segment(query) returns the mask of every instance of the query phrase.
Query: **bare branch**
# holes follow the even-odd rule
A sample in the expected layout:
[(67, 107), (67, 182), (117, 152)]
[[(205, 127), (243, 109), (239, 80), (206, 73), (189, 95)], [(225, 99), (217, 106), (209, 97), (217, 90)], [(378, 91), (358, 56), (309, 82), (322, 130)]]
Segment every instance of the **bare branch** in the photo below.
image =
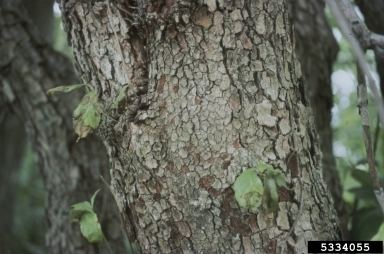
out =
[[(369, 171), (374, 189), (374, 193), (379, 204), (384, 214), (384, 189), (379, 180), (374, 155), (369, 123), (367, 85), (369, 86), (379, 110), (379, 116), (382, 126), (384, 126), (384, 105), (374, 79), (371, 73), (370, 67), (365, 58), (365, 54), (362, 47), (365, 49), (372, 46), (372, 34), (376, 38), (376, 42), (380, 42), (382, 36), (376, 36), (376, 34), (371, 33), (365, 25), (357, 15), (350, 1), (348, 0), (341, 0), (337, 1), (331, 0), (326, 0), (327, 3), (336, 20), (341, 31), (347, 39), (350, 44), (352, 52), (356, 59), (358, 64), (358, 85), (359, 113), (362, 119), (363, 135), (367, 156)], [(357, 36), (360, 40), (358, 41)], [(348, 19), (350, 23), (346, 20)]]
[(332, 0), (325, 0), (335, 18), (341, 31), (347, 39), (350, 44), (352, 52), (356, 59), (360, 68), (364, 74), (367, 80), (368, 87), (369, 87), (379, 111), (379, 115), (380, 121), (382, 126), (384, 126), (384, 104), (380, 94), (376, 83), (374, 78), (370, 67), (365, 58), (365, 54), (348, 23), (343, 13), (342, 13), (338, 4), (346, 2), (345, 0), (336, 1)]
[(344, 15), (351, 27), (354, 34), (359, 41), (361, 46), (365, 49), (373, 49), (376, 47), (384, 47), (384, 36), (370, 31), (362, 19), (358, 15), (355, 10), (355, 8), (350, 0), (339, 0), (337, 1), (333, 1), (335, 5), (339, 6), (339, 9)]

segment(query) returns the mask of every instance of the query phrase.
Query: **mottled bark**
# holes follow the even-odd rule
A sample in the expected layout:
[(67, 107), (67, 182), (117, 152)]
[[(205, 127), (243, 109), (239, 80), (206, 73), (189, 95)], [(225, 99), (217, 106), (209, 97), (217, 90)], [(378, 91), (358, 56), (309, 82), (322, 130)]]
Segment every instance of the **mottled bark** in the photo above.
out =
[(314, 115), (316, 127), (319, 134), (320, 149), (322, 153), (322, 161), (324, 174), (324, 178), (331, 193), (341, 222), (344, 235), (347, 234), (348, 215), (342, 197), (342, 191), (333, 153), (333, 136), (331, 124), (332, 115), (331, 112), (333, 104), (333, 96), (331, 82), (332, 67), (337, 55), (338, 49), (337, 43), (327, 22), (324, 11), (325, 5), (323, 1), (315, 0), (308, 1), (306, 0), (291, 1), (291, 10), (293, 23), (295, 28), (296, 48), (299, 59), (302, 65), (306, 93)]
[[(98, 133), (106, 145), (111, 163), (112, 185), (120, 209), (124, 217), (131, 241), (137, 241), (145, 253), (306, 253), (306, 240), (334, 240), (339, 238), (336, 214), (328, 191), (323, 182), (317, 137), (307, 106), (300, 67), (296, 58), (292, 41), (293, 30), (288, 17), (287, 2), (282, 0), (206, 1), (111, 1), (96, 2), (92, 5), (73, 0), (61, 0), (65, 26), (74, 50), (75, 61), (85, 81), (98, 91), (109, 117), (104, 117)], [(279, 208), (275, 213), (250, 213), (238, 207), (231, 186), (242, 171), (255, 165), (259, 161), (264, 161), (283, 171), (290, 189), (280, 189)], [(125, 98), (116, 110), (109, 110), (108, 105), (115, 100), (120, 89), (126, 89)]]
[[(47, 234), (46, 241), (49, 253), (107, 253), (105, 246), (94, 246), (86, 242), (80, 235), (78, 225), (72, 225), (68, 217), (68, 211), (71, 204), (88, 199), (95, 190), (103, 186), (98, 176), (105, 175), (108, 166), (105, 151), (102, 144), (93, 138), (77, 143), (71, 125), (71, 114), (78, 96), (47, 97), (46, 91), (56, 85), (71, 84), (77, 80), (68, 59), (53, 51), (48, 45), (43, 42), (29, 22), (23, 9), (13, 0), (8, 1), (2, 0), (0, 6), (0, 95), (19, 115), (23, 120), (26, 131), (38, 155), (38, 161), (45, 185), (46, 195)], [(118, 217), (114, 211), (114, 205), (109, 193), (104, 192), (102, 205), (109, 208), (102, 220), (106, 222), (105, 230), (112, 241), (118, 241), (115, 245), (117, 253), (122, 253), (121, 233), (119, 229)]]
[[(356, 3), (364, 16), (364, 20), (367, 26), (370, 31), (384, 35), (384, 19), (383, 15), (384, 11), (384, 0), (373, 0), (369, 1), (355, 0)], [(380, 79), (381, 92), (384, 97), (384, 49), (376, 49), (379, 50), (380, 54), (376, 54), (376, 61), (377, 69)]]

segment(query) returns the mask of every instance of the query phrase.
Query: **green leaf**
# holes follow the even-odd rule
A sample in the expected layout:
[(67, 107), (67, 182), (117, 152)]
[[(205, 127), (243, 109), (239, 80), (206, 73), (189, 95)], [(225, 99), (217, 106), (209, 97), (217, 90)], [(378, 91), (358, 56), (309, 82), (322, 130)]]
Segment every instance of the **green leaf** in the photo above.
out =
[(260, 161), (257, 165), (257, 171), (259, 174), (263, 174), (273, 171), (274, 169), (271, 165), (264, 163), (266, 162)]
[(277, 187), (287, 187), (285, 177), (283, 173), (279, 171), (279, 174), (275, 175), (275, 180)]
[(363, 200), (364, 200), (364, 202), (370, 201), (372, 202), (376, 202), (376, 200), (377, 200), (372, 188), (366, 187), (353, 187), (355, 188), (350, 188), (348, 191), (356, 196), (356, 198)]
[(383, 213), (378, 205), (375, 207), (365, 208), (357, 210), (353, 213), (352, 218), (351, 238), (353, 239), (370, 240), (378, 231), (380, 226), (383, 222)]
[(258, 174), (262, 177), (262, 180), (264, 185), (263, 208), (268, 212), (275, 211), (278, 207), (278, 189), (281, 187), (287, 187), (285, 178), (284, 174), (280, 170), (276, 169), (272, 166), (261, 161), (257, 166), (257, 170)]
[(382, 224), (381, 225), (377, 233), (373, 236), (371, 240), (374, 241), (384, 241), (384, 223)]
[(55, 87), (51, 89), (50, 88), (47, 92), (48, 95), (53, 95), (59, 93), (68, 93), (72, 91), (76, 90), (85, 86), (84, 84), (73, 84), (75, 85), (61, 86)]
[(235, 193), (235, 198), (241, 208), (248, 208), (256, 212), (262, 203), (262, 198), (264, 191), (263, 184), (261, 180), (254, 169), (247, 169), (238, 176), (233, 186), (232, 187)]
[(94, 202), (97, 195), (100, 191), (102, 189), (99, 189), (95, 191), (95, 192), (91, 198), (91, 205), (93, 209), (94, 206)]
[(102, 231), (101, 226), (98, 220), (97, 215), (93, 212), (89, 212), (91, 213), (86, 213), (81, 217), (80, 224), (80, 230), (83, 236), (91, 243), (96, 243), (102, 241), (104, 237)]
[(356, 169), (352, 170), (351, 173), (352, 177), (358, 181), (364, 186), (367, 186), (372, 187), (372, 181), (368, 171), (364, 171), (359, 169), (358, 170), (356, 165)]
[(73, 220), (78, 220), (86, 213), (93, 212), (93, 209), (91, 203), (87, 201), (82, 202), (78, 203), (77, 203), (71, 206), (70, 214), (70, 218)]
[(83, 97), (80, 103), (75, 110), (73, 115), (74, 117), (74, 127), (75, 131), (79, 138), (83, 138), (87, 136), (90, 132), (98, 127), (100, 123), (101, 119), (101, 105), (98, 99), (97, 93), (94, 91), (90, 91)]

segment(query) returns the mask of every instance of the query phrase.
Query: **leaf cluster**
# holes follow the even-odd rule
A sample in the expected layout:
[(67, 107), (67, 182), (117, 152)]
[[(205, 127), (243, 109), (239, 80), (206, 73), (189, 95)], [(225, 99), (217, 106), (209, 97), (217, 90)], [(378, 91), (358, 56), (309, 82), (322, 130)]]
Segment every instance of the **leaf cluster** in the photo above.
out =
[(261, 208), (268, 213), (276, 210), (278, 206), (278, 189), (282, 187), (286, 187), (286, 183), (285, 178), (282, 172), (263, 162), (259, 162), (256, 168), (245, 169), (236, 179), (232, 187), (235, 193), (235, 198), (240, 207), (248, 209), (253, 212), (258, 212)]
[(86, 88), (86, 93), (83, 97), (73, 113), (73, 122), (75, 133), (78, 135), (79, 139), (87, 137), (90, 132), (98, 127), (101, 121), (102, 105), (99, 101), (98, 97), (97, 92), (91, 89), (90, 86), (83, 84), (76, 84), (72, 85), (64, 86), (59, 86), (48, 90), (47, 93), (49, 95), (54, 95), (60, 93), (68, 93), (77, 90), (81, 88)]
[(91, 243), (97, 243), (103, 241), (104, 237), (97, 215), (94, 211), (94, 202), (97, 195), (99, 191), (98, 189), (93, 195), (90, 201), (86, 201), (75, 204), (71, 206), (70, 214), (70, 218), (74, 221), (79, 223), (81, 232), (84, 237)]

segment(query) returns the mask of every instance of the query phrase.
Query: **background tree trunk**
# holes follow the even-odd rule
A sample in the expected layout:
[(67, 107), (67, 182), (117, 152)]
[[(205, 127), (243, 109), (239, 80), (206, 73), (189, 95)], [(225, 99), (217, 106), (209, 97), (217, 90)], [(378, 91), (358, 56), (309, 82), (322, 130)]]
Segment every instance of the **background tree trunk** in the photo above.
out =
[(14, 200), (15, 182), (14, 180), (20, 166), (24, 154), (25, 140), (25, 133), (20, 120), (14, 115), (10, 114), (9, 108), (0, 103), (1, 107), (0, 116), (0, 139), (1, 143), (0, 150), (0, 203), (1, 207), (0, 216), (0, 244), (3, 254), (11, 254), (11, 238), (12, 232)]
[(333, 137), (331, 124), (332, 116), (331, 112), (333, 105), (333, 96), (331, 83), (332, 67), (336, 59), (338, 50), (338, 46), (326, 19), (324, 9), (325, 5), (323, 1), (315, 0), (308, 1), (304, 0), (290, 0), (292, 18), (295, 28), (296, 48), (299, 59), (302, 66), (304, 80), (306, 85), (305, 89), (314, 115), (316, 125), (319, 135), (320, 149), (322, 153), (322, 161), (325, 181), (331, 192), (341, 223), (344, 237), (347, 237), (347, 232), (348, 216), (342, 196), (342, 190), (333, 152)]
[[(106, 176), (108, 168), (106, 154), (102, 144), (93, 138), (77, 143), (71, 125), (71, 118), (74, 102), (79, 101), (77, 97), (47, 97), (46, 91), (56, 85), (69, 84), (77, 81), (69, 60), (55, 52), (41, 40), (27, 19), (24, 11), (17, 1), (12, 0), (8, 1), (3, 0), (0, 5), (0, 88), (2, 100), (10, 104), (23, 120), (24, 126), (38, 154), (38, 160), (45, 185), (46, 193), (47, 235), (46, 240), (49, 253), (107, 253), (105, 246), (93, 246), (88, 243), (80, 236), (78, 226), (74, 227), (68, 217), (68, 211), (71, 204), (88, 199), (95, 190), (103, 186), (100, 180), (99, 175)], [(104, 229), (114, 246), (117, 253), (122, 253), (124, 249), (118, 217), (115, 212), (113, 200), (108, 192), (103, 192), (102, 207), (108, 207), (108, 211), (101, 219), (104, 223)]]
[[(97, 90), (109, 117), (104, 117), (98, 133), (106, 145), (111, 163), (112, 183), (120, 210), (125, 217), (130, 240), (138, 241), (144, 253), (301, 253), (307, 252), (306, 240), (334, 240), (339, 238), (334, 208), (322, 178), (317, 137), (307, 106), (300, 67), (295, 57), (291, 26), (286, 0), (206, 1), (202, 2), (166, 1), (145, 5), (145, 1), (132, 1), (133, 6), (126, 6), (120, 1), (97, 2), (92, 5), (73, 0), (62, 0), (61, 5), (66, 29), (72, 43), (75, 59), (85, 81)], [(290, 189), (280, 189), (279, 210), (275, 213), (250, 213), (238, 207), (231, 187), (238, 175), (245, 169), (256, 166), (258, 161), (264, 161), (283, 171)], [(115, 100), (122, 88), (127, 90), (118, 110), (111, 110), (107, 107)]]

